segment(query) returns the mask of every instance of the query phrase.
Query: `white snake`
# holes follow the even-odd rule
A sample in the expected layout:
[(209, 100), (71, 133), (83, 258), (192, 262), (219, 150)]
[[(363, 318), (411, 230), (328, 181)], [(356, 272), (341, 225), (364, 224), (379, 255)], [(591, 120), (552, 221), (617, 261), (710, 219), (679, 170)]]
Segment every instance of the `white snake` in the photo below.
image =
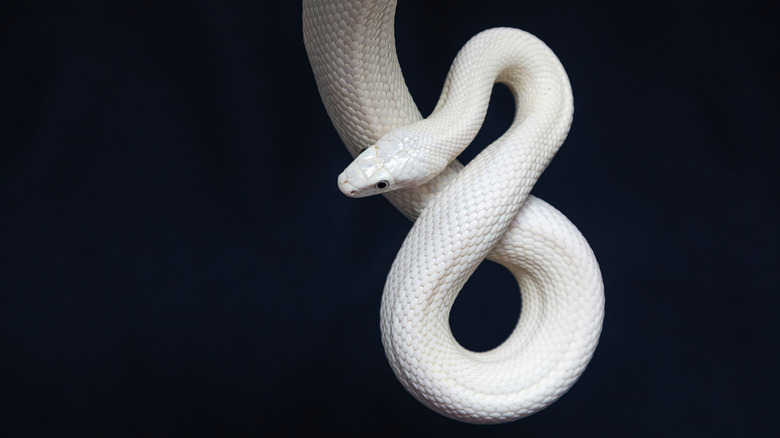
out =
[[(382, 337), (389, 363), (403, 386), (422, 403), (445, 416), (472, 423), (503, 423), (527, 416), (547, 407), (570, 388), (587, 366), (597, 344), (603, 320), (604, 300), (601, 273), (590, 247), (574, 225), (549, 204), (528, 194), (568, 133), (574, 107), (567, 74), (552, 51), (534, 36), (516, 29), (503, 28), (484, 31), (470, 40), (455, 58), (435, 111), (423, 120), (406, 87), (395, 52), (394, 27), (395, 0), (303, 0), (303, 25), (305, 45), (325, 107), (347, 149), (356, 159), (339, 177), (339, 188), (352, 197), (382, 192), (400, 211), (415, 222), (391, 267), (382, 299), (381, 318)], [(466, 350), (455, 341), (448, 324), (449, 311), (462, 286), (485, 257), (506, 266), (517, 279), (522, 293), (522, 312), (516, 327), (507, 340), (491, 351), (478, 353)], [(508, 85), (518, 105), (510, 130), (464, 167), (454, 159), (475, 137), (484, 119), (494, 81)]]

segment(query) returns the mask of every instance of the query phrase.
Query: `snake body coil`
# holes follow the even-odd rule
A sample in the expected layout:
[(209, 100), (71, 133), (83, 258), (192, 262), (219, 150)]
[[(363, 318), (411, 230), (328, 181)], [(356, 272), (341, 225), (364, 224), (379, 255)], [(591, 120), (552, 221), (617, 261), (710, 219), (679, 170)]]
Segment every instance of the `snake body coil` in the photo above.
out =
[[(323, 101), (337, 132), (356, 161), (338, 178), (342, 191), (354, 197), (381, 192), (414, 223), (390, 270), (382, 299), (381, 325), (386, 354), (398, 379), (418, 400), (445, 416), (472, 423), (497, 423), (515, 420), (541, 410), (565, 393), (583, 372), (597, 345), (603, 319), (604, 301), (601, 274), (590, 247), (574, 225), (550, 205), (528, 193), (566, 137), (574, 110), (567, 74), (551, 50), (534, 36), (516, 29), (502, 28), (485, 31), (471, 39), (456, 57), (435, 110), (423, 120), (406, 87), (396, 55), (393, 29), (395, 0), (303, 0), (304, 41)], [(466, 351), (453, 337), (448, 324), (449, 311), (460, 289), (485, 257), (511, 270), (523, 294), (522, 311), (516, 327), (507, 340), (489, 352)], [(494, 82), (501, 82), (510, 87), (518, 107), (510, 130), (464, 167), (454, 159), (475, 137), (484, 119)]]

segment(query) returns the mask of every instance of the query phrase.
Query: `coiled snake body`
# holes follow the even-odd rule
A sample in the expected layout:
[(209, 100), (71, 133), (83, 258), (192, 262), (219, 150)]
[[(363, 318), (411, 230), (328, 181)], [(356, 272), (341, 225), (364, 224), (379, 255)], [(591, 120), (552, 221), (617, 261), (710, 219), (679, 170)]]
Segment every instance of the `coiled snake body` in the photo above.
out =
[[(528, 194), (568, 133), (573, 111), (571, 90), (566, 73), (554, 53), (536, 37), (516, 29), (502, 28), (485, 31), (470, 40), (455, 59), (434, 112), (423, 120), (406, 87), (395, 52), (394, 31), (395, 0), (303, 0), (303, 28), (306, 47), (323, 102), (336, 129), (355, 161), (339, 176), (339, 188), (351, 197), (380, 193), (415, 223), (395, 259), (386, 282), (381, 309), (382, 338), (390, 365), (405, 388), (425, 405), (446, 416), (470, 423), (497, 423), (515, 420), (541, 410), (565, 393), (583, 372), (597, 345), (603, 319), (604, 299), (600, 270), (590, 247), (574, 225), (549, 204)], [(523, 299), (519, 322), (507, 340), (491, 351), (477, 353), (462, 348), (453, 337), (448, 324), (449, 310), (463, 285), (485, 257), (507, 267), (518, 281)], [(518, 103), (514, 121), (506, 133), (464, 167), (454, 159), (479, 131), (495, 81), (508, 85)]]

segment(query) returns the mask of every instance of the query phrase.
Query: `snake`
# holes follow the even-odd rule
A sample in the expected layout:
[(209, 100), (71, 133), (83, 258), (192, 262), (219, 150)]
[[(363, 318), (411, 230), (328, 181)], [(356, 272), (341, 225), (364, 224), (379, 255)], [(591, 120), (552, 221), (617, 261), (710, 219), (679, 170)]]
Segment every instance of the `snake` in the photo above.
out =
[[(573, 115), (572, 89), (563, 65), (550, 48), (532, 34), (513, 28), (490, 28), (471, 38), (456, 55), (443, 86), (441, 96), (432, 113), (423, 119), (404, 81), (395, 46), (395, 0), (303, 0), (303, 40), (321, 98), (338, 135), (353, 159), (337, 179), (339, 189), (348, 196), (359, 197), (381, 194), (413, 223), (389, 271), (382, 296), (380, 314), (381, 336), (388, 362), (401, 385), (420, 402), (441, 415), (467, 423), (482, 424), (505, 423), (529, 416), (549, 406), (571, 388), (587, 367), (599, 342), (604, 316), (604, 288), (600, 268), (591, 247), (573, 223), (551, 205), (529, 193), (569, 133)], [(522, 302), (519, 320), (507, 339), (490, 351), (476, 352), (462, 347), (449, 327), (449, 312), (460, 290), (484, 259), (507, 267), (519, 285)], [(456, 159), (481, 129), (495, 83), (508, 87), (516, 103), (513, 121), (505, 133), (464, 166)]]

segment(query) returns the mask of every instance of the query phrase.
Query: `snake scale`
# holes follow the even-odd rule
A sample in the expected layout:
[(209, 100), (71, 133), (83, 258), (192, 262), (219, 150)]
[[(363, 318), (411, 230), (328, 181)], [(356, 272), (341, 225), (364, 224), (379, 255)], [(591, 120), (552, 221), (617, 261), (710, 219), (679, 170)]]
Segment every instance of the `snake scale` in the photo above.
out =
[[(407, 89), (396, 54), (394, 34), (395, 0), (303, 0), (303, 30), (306, 49), (326, 111), (354, 160), (338, 178), (339, 188), (349, 196), (357, 197), (380, 193), (414, 223), (391, 268), (386, 282), (380, 311), (382, 339), (390, 365), (403, 386), (422, 403), (445, 416), (469, 423), (502, 423), (528, 416), (550, 405), (572, 386), (590, 361), (600, 336), (604, 311), (604, 295), (600, 269), (591, 248), (576, 227), (552, 206), (529, 194), (533, 186), (568, 134), (573, 112), (572, 91), (564, 68), (550, 49), (532, 34), (509, 28), (488, 29), (472, 38), (456, 56), (433, 114), (423, 119)], [(495, 261), (513, 272), (522, 293), (522, 310), (516, 327), (502, 344), (488, 352), (472, 352), (457, 344), (448, 325), (449, 311), (461, 287), (484, 259)], [(512, 91), (517, 107), (511, 128), (464, 167), (455, 158), (474, 139), (485, 117), (494, 82), (503, 83)]]

